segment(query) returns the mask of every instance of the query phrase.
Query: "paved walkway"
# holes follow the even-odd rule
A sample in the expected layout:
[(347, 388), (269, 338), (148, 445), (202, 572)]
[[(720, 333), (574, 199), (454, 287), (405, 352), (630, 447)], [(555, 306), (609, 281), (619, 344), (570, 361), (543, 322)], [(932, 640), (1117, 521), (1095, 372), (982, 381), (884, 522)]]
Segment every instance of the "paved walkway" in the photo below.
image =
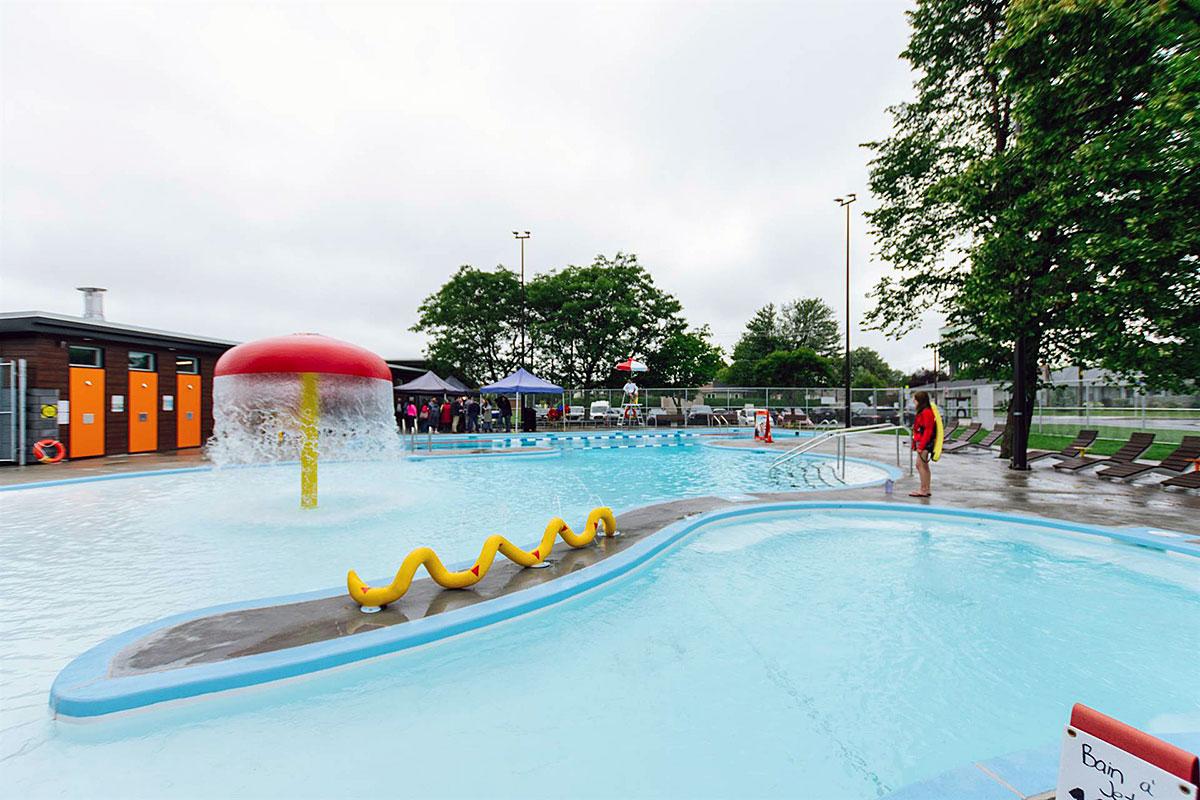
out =
[[(887, 499), (878, 488), (837, 491), (838, 498), (969, 508), (1050, 517), (1105, 526), (1162, 528), (1200, 536), (1200, 495), (1162, 490), (1157, 484), (1167, 476), (1154, 474), (1135, 483), (1123, 483), (1097, 478), (1096, 468), (1068, 474), (1053, 468), (1054, 459), (1036, 461), (1028, 473), (1009, 470), (1006, 462), (985, 451), (946, 453), (933, 467), (933, 497), (925, 500), (906, 496), (918, 486), (917, 475), (908, 476), (908, 451), (902, 448), (901, 461), (904, 477), (896, 483), (894, 495)], [(860, 436), (850, 441), (846, 454), (896, 465), (896, 450), (892, 436)], [(721, 445), (762, 448), (761, 443), (742, 440)], [(786, 439), (771, 446), (782, 451), (796, 444)], [(814, 499), (814, 492), (797, 493), (788, 499)], [(833, 452), (831, 445), (819, 448), (816, 452)]]

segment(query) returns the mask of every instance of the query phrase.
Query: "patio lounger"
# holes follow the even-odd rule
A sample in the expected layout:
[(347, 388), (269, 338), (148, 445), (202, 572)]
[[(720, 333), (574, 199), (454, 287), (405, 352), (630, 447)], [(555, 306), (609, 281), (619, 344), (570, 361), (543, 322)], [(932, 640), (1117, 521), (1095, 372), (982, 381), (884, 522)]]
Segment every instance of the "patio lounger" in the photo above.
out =
[(988, 450), (1003, 436), (1005, 425), (1000, 423), (982, 439), (978, 442), (972, 442), (968, 439), (956, 441), (943, 447), (943, 452), (954, 452), (965, 449), (968, 447), (976, 447)]
[(943, 449), (943, 453), (952, 452), (965, 448), (972, 444), (971, 440), (975, 432), (981, 429), (981, 425), (973, 424), (975, 431), (971, 431), (968, 427), (966, 435), (948, 442), (944, 442)]
[(943, 424), (943, 443), (952, 440), (952, 435), (959, 425), (958, 419), (954, 418), (947, 424)]
[(1191, 471), (1170, 478), (1160, 483), (1160, 486), (1167, 488), (1200, 489), (1200, 471)]
[(943, 453), (949, 448), (957, 446), (964, 446), (982, 427), (981, 423), (973, 423), (961, 429), (962, 433), (959, 436), (952, 438), (948, 435), (944, 435), (943, 440)]
[(1069, 459), (1078, 456), (1081, 451), (1091, 446), (1098, 436), (1098, 430), (1086, 429), (1080, 431), (1072, 442), (1061, 450), (1055, 451), (1035, 449), (1027, 451), (1027, 462), (1031, 462), (1045, 458)]
[(1164, 470), (1174, 473), (1184, 473), (1193, 466), (1193, 460), (1200, 459), (1200, 436), (1185, 436), (1176, 450), (1169, 455), (1156, 465), (1143, 464), (1132, 462), (1114, 465), (1097, 473), (1099, 477), (1119, 479), (1126, 479), (1138, 476), (1151, 471)]
[(1100, 457), (1080, 456), (1062, 461), (1054, 465), (1055, 469), (1075, 472), (1101, 463), (1122, 464), (1132, 463), (1146, 451), (1153, 442), (1156, 434), (1139, 432), (1132, 434), (1127, 442), (1120, 447), (1118, 451), (1109, 457)]

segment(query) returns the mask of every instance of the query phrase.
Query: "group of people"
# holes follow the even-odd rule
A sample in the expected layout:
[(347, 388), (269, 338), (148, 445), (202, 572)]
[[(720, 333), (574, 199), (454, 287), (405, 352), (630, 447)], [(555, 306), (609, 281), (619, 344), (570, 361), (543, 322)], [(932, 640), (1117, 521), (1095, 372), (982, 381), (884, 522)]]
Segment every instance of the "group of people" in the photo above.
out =
[(467, 433), (490, 432), (494, 430), (512, 431), (512, 404), (507, 396), (499, 395), (494, 405), (484, 396), (464, 396), (454, 398), (444, 397), (417, 398), (410, 396), (397, 402), (396, 411), (401, 430), (404, 434), (433, 432), (448, 433)]

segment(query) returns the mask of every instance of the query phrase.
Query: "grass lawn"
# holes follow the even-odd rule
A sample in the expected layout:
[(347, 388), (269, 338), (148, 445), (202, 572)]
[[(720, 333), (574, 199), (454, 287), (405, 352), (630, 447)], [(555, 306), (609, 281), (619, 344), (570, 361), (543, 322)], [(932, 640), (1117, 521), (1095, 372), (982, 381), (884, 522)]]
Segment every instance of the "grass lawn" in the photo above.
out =
[[(1029, 449), (1054, 450), (1060, 450), (1070, 444), (1074, 437), (1069, 435), (1040, 434), (1031, 432), (1029, 439)], [(1123, 444), (1123, 440), (1099, 439), (1086, 451), (1088, 455), (1113, 455)], [(1146, 460), (1159, 461), (1163, 459), (1177, 448), (1176, 444), (1153, 444), (1141, 458)], [(973, 437), (973, 441), (978, 441), (985, 437), (985, 432), (981, 431)], [(999, 451), (996, 445), (995, 450)]]

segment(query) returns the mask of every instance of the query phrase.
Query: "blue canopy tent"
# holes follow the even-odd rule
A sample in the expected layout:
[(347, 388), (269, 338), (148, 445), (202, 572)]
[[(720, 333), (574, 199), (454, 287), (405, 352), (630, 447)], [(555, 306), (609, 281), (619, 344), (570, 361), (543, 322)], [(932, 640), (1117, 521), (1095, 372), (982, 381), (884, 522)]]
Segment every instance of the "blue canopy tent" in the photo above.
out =
[(564, 395), (564, 408), (565, 406), (565, 392), (563, 388), (542, 379), (530, 373), (522, 367), (511, 374), (493, 384), (480, 387), (479, 392), (489, 394), (517, 394), (517, 408), (522, 409), (521, 400), (523, 394), (557, 394)]

